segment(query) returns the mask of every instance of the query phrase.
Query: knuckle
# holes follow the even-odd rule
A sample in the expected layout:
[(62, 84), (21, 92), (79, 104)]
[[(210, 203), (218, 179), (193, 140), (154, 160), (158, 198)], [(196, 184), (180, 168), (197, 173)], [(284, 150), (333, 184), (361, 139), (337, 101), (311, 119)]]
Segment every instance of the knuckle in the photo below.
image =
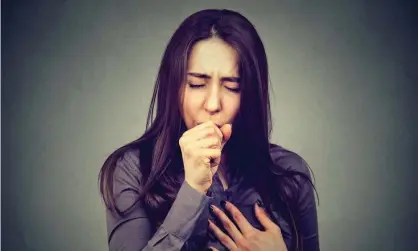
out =
[(250, 246), (247, 241), (243, 241), (238, 245), (242, 248), (240, 249), (244, 251), (248, 251), (252, 250), (250, 248)]
[(220, 140), (217, 138), (216, 138), (213, 140), (215, 145), (218, 146), (220, 146)]
[(231, 213), (233, 214), (232, 215), (234, 219), (238, 222), (243, 220), (242, 217), (243, 216), (239, 213), (235, 211)]
[(185, 131), (184, 133), (183, 131), (181, 138), (183, 138), (187, 136), (188, 132), (189, 131)]
[(186, 145), (182, 148), (184, 148), (184, 152), (189, 155), (190, 155), (192, 151), (191, 152), (191, 147)]
[(230, 221), (226, 221), (228, 222), (224, 222), (224, 226), (226, 230), (230, 230), (229, 231), (233, 229)]
[(212, 137), (210, 137), (209, 140), (210, 140), (210, 144), (215, 144), (216, 142), (214, 138)]
[(272, 229), (273, 233), (277, 235), (281, 235), (281, 230), (278, 226), (274, 226)]
[(247, 243), (244, 238), (241, 238), (237, 240), (236, 241), (237, 246), (244, 249), (244, 251), (247, 247), (248, 246)]
[(218, 238), (222, 243), (227, 243), (228, 241), (228, 237), (225, 235), (223, 235)]

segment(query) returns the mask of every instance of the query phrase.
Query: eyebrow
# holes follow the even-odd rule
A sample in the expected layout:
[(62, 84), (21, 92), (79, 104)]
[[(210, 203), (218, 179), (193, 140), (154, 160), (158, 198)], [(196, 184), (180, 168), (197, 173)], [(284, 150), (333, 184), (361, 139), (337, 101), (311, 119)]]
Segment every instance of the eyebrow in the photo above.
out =
[[(189, 72), (186, 74), (188, 75), (199, 78), (204, 79), (211, 79), (211, 77), (209, 75), (201, 73)], [(232, 82), (240, 83), (240, 78), (238, 77), (223, 77), (222, 76), (221, 81)]]

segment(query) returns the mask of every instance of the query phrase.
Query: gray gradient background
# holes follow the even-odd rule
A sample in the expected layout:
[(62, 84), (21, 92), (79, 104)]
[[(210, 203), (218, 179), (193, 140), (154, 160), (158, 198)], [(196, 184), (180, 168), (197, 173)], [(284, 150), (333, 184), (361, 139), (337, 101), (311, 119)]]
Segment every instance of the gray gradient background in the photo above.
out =
[(313, 168), (320, 200), (318, 210), (321, 250), (418, 250), (416, 169), (417, 157), (415, 100), (417, 93), (417, 43), (412, 5), (397, 5), (396, 1), (373, 4), (358, 0), (344, 1), (235, 1), (150, 1), (146, 4), (139, 1), (40, 1), (36, 4), (29, 2), (3, 1), (2, 28), (2, 250), (19, 250), (28, 251), (107, 250), (104, 208), (97, 189), (97, 173), (106, 156), (114, 149), (140, 136), (145, 127), (145, 120), (160, 59), (170, 36), (185, 17), (202, 8), (230, 8), (241, 12), (254, 23), (264, 41), (270, 66), (272, 89), (272, 111), (274, 119), (273, 142), (281, 144), (301, 154)]

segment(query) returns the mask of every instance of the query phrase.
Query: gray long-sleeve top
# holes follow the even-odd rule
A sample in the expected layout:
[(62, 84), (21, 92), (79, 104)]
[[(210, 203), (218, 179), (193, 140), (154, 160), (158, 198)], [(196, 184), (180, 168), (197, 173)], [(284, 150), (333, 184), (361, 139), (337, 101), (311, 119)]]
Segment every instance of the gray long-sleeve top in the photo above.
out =
[[(212, 236), (208, 235), (208, 218), (217, 223), (221, 227), (218, 221), (209, 211), (209, 206), (213, 204), (221, 209), (220, 202), (226, 200), (234, 204), (255, 228), (263, 229), (254, 213), (254, 203), (261, 198), (254, 188), (246, 186), (242, 179), (234, 178), (229, 183), (229, 187), (224, 190), (217, 174), (214, 175), (213, 183), (207, 194), (203, 194), (192, 188), (188, 183), (184, 181), (170, 210), (161, 226), (153, 234), (151, 224), (143, 207), (143, 201), (137, 199), (142, 190), (141, 177), (139, 162), (139, 151), (129, 151), (118, 162), (114, 177), (114, 193), (116, 197), (116, 204), (120, 210), (125, 210), (135, 203), (135, 208), (122, 218), (116, 216), (108, 210), (106, 215), (107, 219), (108, 241), (110, 251), (165, 251), (196, 250), (195, 243), (203, 239), (209, 242), (207, 246), (212, 246), (222, 250), (227, 250), (217, 239)], [(304, 251), (314, 251), (319, 250), (317, 215), (313, 188), (306, 182), (300, 191), (298, 203), (300, 215), (300, 225), (302, 233)], [(276, 145), (271, 150), (271, 154), (274, 160), (286, 168), (299, 171), (309, 175), (309, 170), (298, 155), (285, 150)], [(287, 247), (290, 243), (292, 238), (289, 225), (278, 212), (273, 211), (274, 216), (278, 223)]]

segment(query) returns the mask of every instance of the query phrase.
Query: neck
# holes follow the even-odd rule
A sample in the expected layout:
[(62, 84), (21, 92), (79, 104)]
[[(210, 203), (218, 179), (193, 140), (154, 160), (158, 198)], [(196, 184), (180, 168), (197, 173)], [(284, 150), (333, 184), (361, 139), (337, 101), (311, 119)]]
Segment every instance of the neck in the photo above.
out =
[(220, 170), (221, 174), (225, 175), (227, 170), (226, 159), (226, 155), (224, 154), (221, 155), (221, 159), (218, 169), (219, 172)]
[(221, 157), (221, 161), (218, 167), (218, 169), (217, 174), (218, 172), (218, 177), (220, 180), (222, 184), (224, 190), (226, 190), (228, 187), (228, 182), (226, 173), (227, 171), (226, 159), (225, 154), (222, 154)]
[(221, 166), (224, 168), (226, 167), (227, 158), (225, 153), (224, 152), (221, 156), (220, 165)]

